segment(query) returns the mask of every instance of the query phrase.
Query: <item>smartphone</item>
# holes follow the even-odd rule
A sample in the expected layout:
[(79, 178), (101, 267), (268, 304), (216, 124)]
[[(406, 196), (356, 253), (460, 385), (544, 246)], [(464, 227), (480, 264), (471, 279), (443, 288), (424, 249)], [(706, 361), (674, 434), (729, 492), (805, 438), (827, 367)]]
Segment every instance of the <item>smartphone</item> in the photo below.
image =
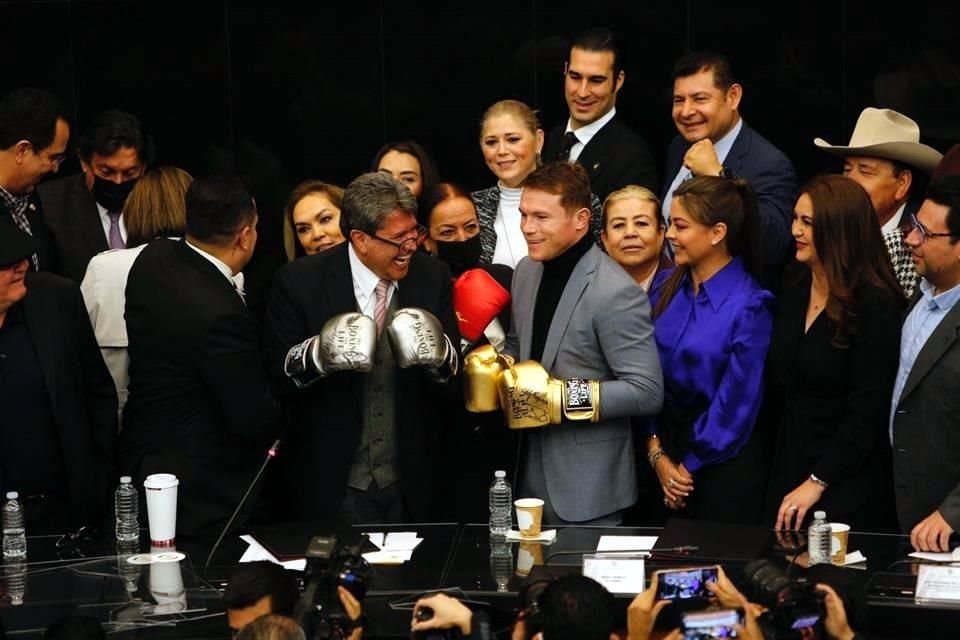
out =
[(682, 600), (695, 598), (700, 599), (710, 598), (711, 594), (706, 588), (706, 582), (716, 582), (718, 578), (718, 565), (702, 567), (657, 571), (658, 581), (657, 600)]
[(716, 638), (738, 638), (735, 625), (743, 623), (743, 616), (739, 610), (731, 609), (722, 609), (720, 610), (700, 611), (685, 613), (682, 617), (682, 623), (683, 639), (688, 640), (704, 640)]

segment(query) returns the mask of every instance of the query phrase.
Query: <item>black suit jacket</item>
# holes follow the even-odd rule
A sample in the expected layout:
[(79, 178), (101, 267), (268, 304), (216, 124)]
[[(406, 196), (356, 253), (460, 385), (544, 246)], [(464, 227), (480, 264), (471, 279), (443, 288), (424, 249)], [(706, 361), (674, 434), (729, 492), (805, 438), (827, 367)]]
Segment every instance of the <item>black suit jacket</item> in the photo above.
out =
[(131, 268), (126, 290), (126, 319), (129, 342), (129, 399), (125, 406), (121, 439), (121, 463), (140, 486), (146, 475), (163, 472), (179, 476), (177, 533), (189, 536), (217, 534), (239, 502), (276, 432), (280, 417), (263, 368), (258, 325), (229, 280), (208, 260), (181, 241), (160, 238), (146, 246)]
[(37, 189), (43, 208), (44, 217), (50, 234), (51, 250), (54, 255), (56, 272), (81, 284), (89, 261), (94, 255), (109, 249), (99, 212), (94, 198), (84, 181), (84, 175), (80, 173), (42, 184)]
[[(56, 271), (56, 265), (51, 245), (50, 235), (45, 220), (42, 204), (35, 191), (31, 196), (26, 213), (30, 228), (30, 232), (37, 244), (38, 270), (43, 271)], [(11, 215), (3, 200), (0, 200), (0, 215)]]
[[(599, 130), (583, 149), (577, 160), (588, 172), (592, 190), (602, 203), (611, 192), (631, 184), (643, 186), (656, 192), (658, 179), (654, 157), (647, 142), (615, 117)], [(542, 157), (545, 162), (557, 160), (562, 147), (565, 130), (565, 124), (551, 130), (543, 148)]]
[[(350, 372), (335, 373), (302, 390), (296, 390), (283, 373), (283, 361), (289, 348), (318, 333), (329, 318), (357, 310), (347, 242), (316, 255), (298, 259), (282, 267), (276, 274), (266, 314), (266, 346), (271, 374), (278, 387), (278, 393), (286, 393), (290, 416), (285, 443), (287, 454), (277, 461), (285, 468), (298, 519), (335, 516), (340, 511), (350, 469), (361, 435), (364, 386), (363, 374)], [(432, 381), (424, 368), (396, 369), (396, 439), (399, 482), (408, 516), (419, 522), (426, 518), (431, 491), (432, 469), (439, 467), (441, 453), (437, 447), (439, 428), (457, 428), (443, 421), (455, 383), (442, 384)], [(419, 307), (438, 317), (453, 345), (461, 344), (452, 305), (451, 280), (447, 265), (420, 252), (413, 255), (407, 276), (398, 284), (398, 308)]]
[(65, 491), (70, 503), (70, 518), (72, 526), (99, 525), (110, 504), (110, 495), (117, 478), (114, 473), (115, 450), (117, 429), (117, 397), (114, 385), (101, 355), (78, 287), (66, 279), (47, 273), (28, 273), (26, 280), (27, 295), (20, 303), (42, 371), (56, 425), (66, 469), (67, 486)]
[[(960, 412), (960, 303), (943, 318), (921, 349), (909, 373), (894, 414), (893, 433), (894, 486), (898, 519), (902, 532), (909, 533), (914, 526), (937, 510), (955, 531), (960, 531), (960, 430), (956, 427)], [(912, 300), (911, 310), (921, 299), (919, 286)]]

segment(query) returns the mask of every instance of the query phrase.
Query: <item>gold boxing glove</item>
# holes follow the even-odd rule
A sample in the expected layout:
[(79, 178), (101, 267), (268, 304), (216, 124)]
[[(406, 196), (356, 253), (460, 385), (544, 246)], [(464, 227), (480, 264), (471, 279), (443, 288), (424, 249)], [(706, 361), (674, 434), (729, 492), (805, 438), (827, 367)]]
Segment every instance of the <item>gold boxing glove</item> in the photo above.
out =
[(600, 397), (598, 381), (573, 378), (564, 380), (551, 378), (542, 365), (534, 361), (525, 361), (511, 367), (501, 375), (498, 387), (502, 405), (509, 428), (516, 429), (539, 427), (561, 423), (563, 419), (596, 422), (600, 419)]
[(509, 356), (498, 353), (494, 347), (488, 344), (471, 351), (464, 359), (464, 397), (466, 409), (470, 412), (477, 413), (493, 411), (500, 408), (497, 388), (497, 384), (502, 372), (508, 369), (513, 363), (513, 359)]

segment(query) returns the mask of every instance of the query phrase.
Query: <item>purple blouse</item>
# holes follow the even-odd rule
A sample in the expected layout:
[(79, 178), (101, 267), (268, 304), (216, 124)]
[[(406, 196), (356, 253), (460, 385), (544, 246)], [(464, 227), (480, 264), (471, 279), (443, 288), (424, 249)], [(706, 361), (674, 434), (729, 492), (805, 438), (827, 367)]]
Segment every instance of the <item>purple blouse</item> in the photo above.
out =
[[(762, 384), (764, 364), (771, 339), (773, 316), (773, 297), (746, 270), (740, 258), (735, 258), (702, 285), (695, 297), (689, 276), (684, 280), (666, 309), (654, 322), (656, 340), (664, 376), (666, 405), (696, 416), (690, 428), (690, 449), (683, 454), (682, 463), (689, 472), (695, 472), (705, 465), (720, 463), (736, 456), (749, 439), (762, 401)], [(656, 306), (669, 271), (659, 275), (651, 293), (651, 305)], [(658, 419), (654, 417), (641, 421), (650, 435), (658, 432)]]

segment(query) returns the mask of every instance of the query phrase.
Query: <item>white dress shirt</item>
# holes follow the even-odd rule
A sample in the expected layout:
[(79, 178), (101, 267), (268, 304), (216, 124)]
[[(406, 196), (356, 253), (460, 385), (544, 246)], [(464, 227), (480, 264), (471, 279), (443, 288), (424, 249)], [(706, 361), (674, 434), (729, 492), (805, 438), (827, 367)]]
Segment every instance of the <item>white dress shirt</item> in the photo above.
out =
[[(348, 247), (348, 254), (352, 277), (354, 293), (358, 309), (362, 314), (375, 319), (374, 311), (375, 303), (375, 290), (381, 278), (364, 265), (356, 254), (351, 243)], [(394, 291), (398, 289), (397, 281), (391, 281), (391, 286), (387, 288), (386, 306), (388, 307)]]
[[(110, 239), (109, 235), (111, 222), (108, 210), (97, 201), (96, 204), (100, 217), (105, 237), (109, 247)], [(118, 219), (118, 223), (121, 237), (125, 245), (127, 242), (127, 232), (125, 224), (124, 214), (122, 212)]]
[(243, 300), (245, 294), (244, 287), (244, 276), (242, 272), (234, 273), (230, 267), (219, 259), (212, 255), (193, 245), (189, 242), (185, 240), (185, 244), (189, 247), (212, 263), (227, 279), (236, 290)]
[(905, 209), (906, 203), (903, 203), (895, 213), (881, 228), (882, 234), (885, 236), (895, 230), (900, 226), (901, 220)]

